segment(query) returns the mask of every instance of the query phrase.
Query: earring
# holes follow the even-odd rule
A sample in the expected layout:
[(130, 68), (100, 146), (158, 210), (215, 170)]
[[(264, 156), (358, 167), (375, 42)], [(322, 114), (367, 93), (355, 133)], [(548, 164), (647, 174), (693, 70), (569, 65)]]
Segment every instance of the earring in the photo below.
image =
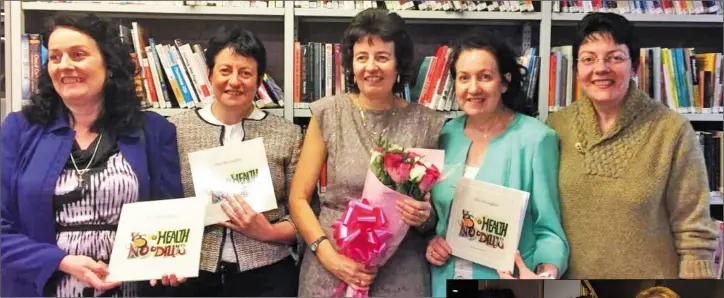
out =
[(113, 72), (110, 70), (108, 70), (108, 77), (111, 78), (113, 77)]
[(396, 82), (397, 80), (397, 83), (400, 83), (400, 75), (398, 74), (397, 78)]

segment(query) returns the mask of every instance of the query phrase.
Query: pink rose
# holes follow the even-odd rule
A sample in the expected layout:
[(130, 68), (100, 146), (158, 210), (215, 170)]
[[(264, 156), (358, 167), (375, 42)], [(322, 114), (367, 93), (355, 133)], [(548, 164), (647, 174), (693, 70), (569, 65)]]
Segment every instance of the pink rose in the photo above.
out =
[(414, 152), (409, 152), (408, 151), (407, 156), (409, 159), (414, 159), (418, 157), (422, 157), (420, 155)]
[(403, 157), (401, 153), (386, 153), (384, 156), (384, 166), (385, 170), (393, 181), (398, 184), (403, 182), (410, 178), (410, 172), (412, 168), (412, 164), (403, 162)]
[(391, 168), (395, 168), (399, 166), (402, 162), (403, 158), (401, 153), (394, 153), (388, 152), (384, 154), (383, 159), (383, 164), (386, 171), (387, 171)]
[(440, 172), (439, 171), (435, 165), (431, 165), (433, 166), (427, 168), (425, 174), (422, 178), (419, 184), (419, 187), (422, 192), (425, 193), (429, 192), (433, 185), (436, 183), (440, 176)]

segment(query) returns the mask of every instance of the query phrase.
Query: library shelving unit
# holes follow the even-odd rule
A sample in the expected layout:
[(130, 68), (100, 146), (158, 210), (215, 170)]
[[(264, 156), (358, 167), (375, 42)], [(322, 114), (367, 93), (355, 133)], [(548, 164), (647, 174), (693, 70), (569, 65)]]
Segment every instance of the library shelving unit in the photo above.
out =
[(2, 47), (0, 52), (3, 57), (1, 58), (3, 62), (0, 66), (3, 72), (0, 76), (2, 78), (0, 81), (2, 92), (0, 92), (0, 121), (4, 120), (5, 115), (8, 113), (7, 98), (9, 98), (9, 88), (10, 86), (8, 76), (11, 72), (11, 68), (9, 64), (10, 60), (6, 59), (10, 56), (6, 54), (10, 50), (9, 41), (9, 26), (5, 24), (9, 17), (6, 13), (9, 9), (9, 1), (4, 1), (0, 0), (0, 35), (0, 47)]
[[(269, 63), (281, 64), (277, 80), (283, 82), (282, 86), (285, 95), (283, 108), (272, 111), (292, 121), (296, 118), (310, 118), (309, 109), (295, 109), (292, 96), (294, 73), (293, 65), (294, 43), (298, 37), (300, 28), (310, 23), (339, 23), (332, 26), (318, 25), (312, 28), (341, 33), (334, 41), (338, 41), (345, 26), (341, 24), (347, 22), (360, 10), (316, 8), (295, 8), (292, 1), (284, 2), (284, 8), (258, 8), (148, 5), (137, 4), (63, 3), (5, 1), (11, 15), (8, 38), (12, 49), (6, 52), (6, 61), (10, 61), (10, 78), (7, 89), (12, 111), (21, 109), (21, 82), (20, 39), (29, 21), (28, 14), (63, 12), (70, 13), (84, 13), (93, 12), (105, 17), (128, 19), (151, 19), (156, 25), (167, 19), (174, 19), (178, 22), (187, 20), (210, 21), (249, 21), (280, 22), (282, 30), (281, 47), (279, 51), (283, 57), (277, 60), (269, 59)], [(551, 29), (555, 26), (566, 26), (579, 20), (586, 14), (580, 13), (553, 13), (551, 1), (541, 1), (539, 12), (455, 12), (433, 11), (396, 11), (413, 27), (419, 25), (474, 25), (478, 24), (494, 26), (499, 24), (535, 26), (538, 34), (524, 33), (521, 44), (530, 46), (531, 39), (535, 41), (539, 57), (550, 57), (553, 38)], [(721, 29), (724, 23), (721, 15), (662, 15), (626, 14), (628, 19), (644, 26), (669, 27), (717, 27)], [(691, 114), (686, 116), (693, 122), (703, 121), (721, 123), (724, 116), (720, 114)], [(537, 96), (540, 119), (545, 121), (548, 114), (548, 92), (540, 92)], [(541, 59), (538, 82), (549, 82), (549, 59)], [(166, 109), (158, 109), (159, 113), (171, 114), (179, 112)], [(448, 116), (457, 116), (460, 112), (447, 112)], [(449, 37), (454, 37), (458, 32), (448, 32)], [(318, 32), (311, 35), (318, 36)], [(423, 55), (434, 54), (430, 52)]]
[[(75, 2), (71, 3), (16, 1), (10, 1), (8, 10), (13, 17), (11, 20), (12, 24), (9, 29), (9, 40), (19, 46), (12, 48), (6, 56), (6, 61), (11, 61), (9, 68), (12, 75), (8, 87), (8, 98), (12, 99), (10, 105), (12, 112), (22, 109), (21, 77), (20, 42), (21, 37), (32, 20), (34, 25), (38, 23), (37, 16), (60, 12), (71, 14), (77, 14), (94, 13), (103, 17), (132, 21), (137, 20), (147, 20), (155, 22), (168, 20), (175, 21), (175, 25), (182, 24), (188, 20), (201, 22), (208, 21), (218, 25), (221, 22), (245, 21), (250, 22), (272, 22), (282, 24), (285, 20), (285, 16), (292, 14), (283, 8), (262, 8), (246, 9), (223, 7), (197, 6), (184, 6), (145, 4), (124, 4), (84, 3)], [(159, 109), (147, 109), (165, 116), (169, 116), (183, 112), (185, 109), (171, 108), (161, 108)], [(269, 112), (281, 116), (292, 115), (291, 107), (264, 109)], [(290, 69), (283, 69), (278, 75), (285, 75), (292, 72), (292, 62), (282, 64)], [(292, 90), (291, 77), (287, 80), (281, 79), (290, 85), (283, 85), (284, 90)], [(208, 36), (201, 36), (201, 41)], [(30, 13), (34, 18), (29, 18)]]
[[(87, 13), (92, 12), (106, 17), (128, 19), (151, 19), (155, 21), (167, 19), (204, 21), (253, 21), (282, 22), (283, 40), (281, 50), (283, 58), (275, 63), (282, 63), (281, 79), (285, 93), (284, 108), (271, 111), (291, 120), (310, 117), (308, 109), (294, 109), (292, 94), (294, 74), (293, 64), (294, 42), (298, 35), (299, 26), (304, 23), (335, 22), (342, 23), (347, 22), (360, 10), (315, 8), (295, 8), (292, 2), (284, 2), (284, 8), (252, 8), (230, 7), (150, 5), (139, 4), (61, 3), (17, 1), (5, 1), (6, 11), (13, 16), (6, 28), (10, 49), (7, 54), (10, 75), (6, 88), (11, 110), (16, 111), (21, 108), (21, 81), (20, 40), (30, 19), (25, 16), (29, 13), (53, 13), (57, 12), (74, 13)], [(540, 12), (455, 12), (402, 10), (397, 12), (412, 26), (419, 24), (434, 25), (462, 24), (466, 25), (485, 24), (490, 25), (501, 24), (532, 24), (538, 28), (537, 37), (523, 36), (523, 40), (537, 39), (538, 57), (548, 57), (551, 52), (552, 26), (572, 24), (581, 19), (585, 14), (581, 13), (553, 13), (551, 1), (540, 1)], [(644, 26), (684, 26), (689, 27), (710, 26), (722, 26), (722, 15), (666, 15), (626, 14), (628, 19)], [(538, 92), (538, 106), (541, 120), (545, 121), (548, 114), (548, 92)], [(691, 114), (686, 116), (692, 121), (722, 122), (723, 114)], [(549, 59), (541, 59), (538, 82), (548, 82)], [(169, 109), (157, 109), (167, 115), (179, 112)], [(336, 25), (329, 28), (338, 31), (344, 25)], [(448, 112), (447, 116), (456, 116), (457, 112)]]

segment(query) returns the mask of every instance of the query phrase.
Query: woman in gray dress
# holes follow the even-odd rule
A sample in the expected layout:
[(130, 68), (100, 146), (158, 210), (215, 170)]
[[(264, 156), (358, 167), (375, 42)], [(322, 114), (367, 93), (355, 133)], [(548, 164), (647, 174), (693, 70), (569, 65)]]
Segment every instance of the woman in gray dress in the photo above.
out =
[[(338, 253), (333, 238), (331, 224), (340, 217), (348, 201), (361, 196), (370, 158), (370, 151), (379, 137), (407, 147), (437, 148), (437, 139), (445, 120), (442, 115), (422, 106), (409, 103), (393, 94), (400, 91), (409, 79), (413, 53), (412, 41), (404, 28), (404, 22), (397, 14), (378, 9), (369, 9), (358, 13), (346, 30), (341, 44), (342, 65), (346, 72), (346, 84), (351, 92), (324, 98), (309, 105), (312, 114), (297, 169), (292, 180), (289, 205), (292, 218), (308, 246), (302, 262), (299, 290), (299, 296), (330, 296), (342, 280), (354, 289), (369, 289), (369, 296), (430, 296), (430, 275), (424, 254), (426, 245), (422, 234), (432, 227), (436, 218), (429, 202), (419, 202), (412, 199), (398, 202), (398, 209), (406, 222), (412, 226), (399, 248), (386, 264), (376, 269), (367, 269), (362, 265)], [(318, 219), (309, 204), (325, 160), (328, 166), (327, 192), (321, 200), (321, 211)]]

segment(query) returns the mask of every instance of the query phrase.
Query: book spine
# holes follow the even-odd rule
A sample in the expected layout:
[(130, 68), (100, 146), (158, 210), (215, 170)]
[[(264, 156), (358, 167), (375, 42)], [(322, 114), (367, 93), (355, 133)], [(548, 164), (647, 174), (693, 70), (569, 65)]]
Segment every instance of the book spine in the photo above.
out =
[(31, 75), (30, 58), (29, 35), (24, 33), (21, 38), (21, 73), (22, 77), (21, 84), (22, 99), (26, 100), (30, 99), (32, 95), (31, 90)]
[(41, 63), (41, 36), (38, 34), (30, 34), (28, 39), (29, 43), (30, 67), (30, 89), (32, 95), (38, 94), (38, 83), (42, 67)]
[(188, 95), (190, 97), (191, 101), (186, 100), (187, 104), (194, 105), (199, 105), (200, 102), (196, 94), (192, 85), (191, 86), (192, 82), (187, 74), (185, 64), (184, 66), (183, 61), (177, 49), (174, 45), (170, 45), (169, 48), (172, 59), (172, 64), (176, 64), (175, 72), (177, 72), (177, 77), (181, 77), (184, 84), (186, 88), (182, 87), (182, 92), (184, 89), (186, 90), (185, 97)]
[(161, 64), (163, 67), (170, 86), (176, 99), (176, 101), (180, 108), (186, 108), (185, 100), (183, 94), (180, 89), (180, 85), (174, 73), (170, 62), (169, 55), (164, 45), (156, 45), (156, 48)]
[(154, 39), (150, 37), (149, 42), (151, 52), (150, 55), (152, 57), (154, 66), (156, 67), (156, 71), (158, 75), (159, 84), (161, 89), (164, 100), (165, 106), (167, 109), (172, 107), (171, 103), (171, 99), (166, 82), (164, 79), (163, 70)]

